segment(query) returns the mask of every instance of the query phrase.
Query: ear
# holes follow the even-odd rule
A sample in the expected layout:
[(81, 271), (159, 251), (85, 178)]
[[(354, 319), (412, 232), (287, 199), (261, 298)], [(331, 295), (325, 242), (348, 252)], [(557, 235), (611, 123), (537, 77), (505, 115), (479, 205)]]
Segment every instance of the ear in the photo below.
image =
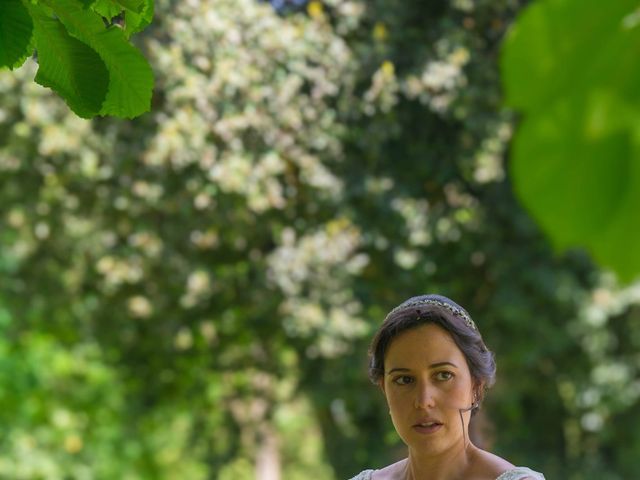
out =
[(474, 398), (474, 402), (479, 401), (482, 397), (482, 392), (484, 388), (485, 384), (485, 382), (474, 382), (473, 393)]

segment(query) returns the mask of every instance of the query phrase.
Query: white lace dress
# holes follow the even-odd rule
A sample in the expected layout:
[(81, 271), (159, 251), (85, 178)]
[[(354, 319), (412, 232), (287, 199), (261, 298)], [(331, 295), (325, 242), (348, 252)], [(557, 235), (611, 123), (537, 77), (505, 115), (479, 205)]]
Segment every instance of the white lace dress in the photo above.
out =
[[(519, 480), (527, 478), (538, 480), (545, 480), (544, 475), (525, 467), (516, 467), (501, 474), (496, 480)], [(361, 472), (350, 480), (371, 480), (374, 470), (369, 469)]]

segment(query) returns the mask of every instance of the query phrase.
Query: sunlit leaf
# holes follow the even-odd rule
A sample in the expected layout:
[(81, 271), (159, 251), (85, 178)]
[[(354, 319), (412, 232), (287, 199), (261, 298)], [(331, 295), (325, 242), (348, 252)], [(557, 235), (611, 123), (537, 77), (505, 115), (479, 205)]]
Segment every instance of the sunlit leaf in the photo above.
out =
[(81, 3), (75, 0), (57, 0), (49, 3), (71, 35), (75, 36), (95, 50), (104, 62), (109, 72), (109, 89), (101, 111), (101, 115), (112, 115), (131, 118), (149, 110), (153, 83), (153, 77), (151, 69), (143, 55), (129, 43), (120, 27), (113, 26), (105, 29), (101, 19), (83, 8)]
[(36, 42), (38, 46), (38, 57), (39, 69), (34, 81), (57, 92), (77, 115), (87, 118), (97, 115), (100, 111), (106, 95), (109, 79), (109, 74), (103, 62), (96, 52), (85, 44), (70, 36), (60, 22), (44, 14), (37, 7), (29, 5), (30, 12), (34, 21)]

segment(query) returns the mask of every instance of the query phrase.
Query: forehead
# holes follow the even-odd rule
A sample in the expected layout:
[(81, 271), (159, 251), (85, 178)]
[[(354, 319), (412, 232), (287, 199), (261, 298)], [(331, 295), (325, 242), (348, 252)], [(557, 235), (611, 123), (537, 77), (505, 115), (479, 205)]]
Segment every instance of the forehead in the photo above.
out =
[(440, 326), (433, 324), (426, 324), (403, 332), (393, 339), (385, 355), (385, 368), (404, 367), (409, 367), (413, 365), (426, 365), (437, 362), (450, 361), (466, 364), (465, 357), (454, 341), (450, 334)]

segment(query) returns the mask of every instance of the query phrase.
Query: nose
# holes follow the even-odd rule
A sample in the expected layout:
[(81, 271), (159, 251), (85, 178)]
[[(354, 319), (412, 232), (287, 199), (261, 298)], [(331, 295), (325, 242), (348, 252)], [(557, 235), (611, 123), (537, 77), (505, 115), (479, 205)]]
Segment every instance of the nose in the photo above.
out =
[(414, 405), (416, 409), (426, 409), (435, 407), (435, 400), (434, 395), (433, 386), (426, 383), (420, 383), (417, 388), (415, 400)]

